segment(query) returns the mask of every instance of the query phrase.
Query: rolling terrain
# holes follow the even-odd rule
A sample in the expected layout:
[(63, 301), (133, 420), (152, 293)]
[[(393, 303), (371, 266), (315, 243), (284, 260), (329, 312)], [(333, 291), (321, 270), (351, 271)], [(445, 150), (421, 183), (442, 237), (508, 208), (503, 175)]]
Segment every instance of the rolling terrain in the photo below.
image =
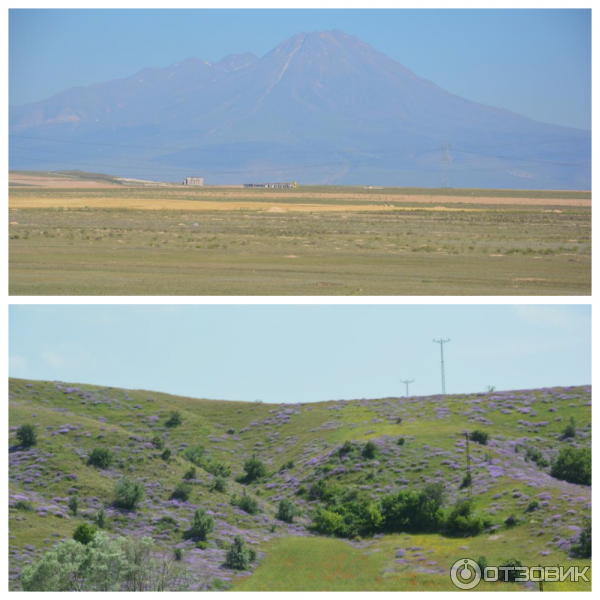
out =
[[(562, 447), (589, 448), (591, 444), (591, 390), (589, 386), (442, 396), (351, 400), (296, 404), (269, 404), (195, 399), (137, 390), (54, 382), (9, 380), (9, 482), (10, 588), (19, 589), (22, 566), (37, 561), (46, 550), (72, 536), (76, 526), (90, 521), (104, 507), (109, 535), (151, 536), (163, 553), (172, 554), (179, 548), (194, 589), (283, 590), (452, 590), (448, 569), (458, 558), (486, 556), (491, 566), (515, 557), (526, 565), (589, 565), (591, 561), (570, 557), (585, 515), (590, 515), (591, 487), (569, 483), (550, 476), (548, 464)], [(312, 494), (315, 487), (333, 485), (349, 494), (376, 502), (390, 494), (436, 482), (445, 485), (448, 507), (469, 493), (461, 488), (466, 466), (464, 430), (489, 433), (487, 445), (471, 442), (472, 492), (477, 512), (490, 521), (487, 531), (472, 537), (396, 532), (344, 539), (314, 534), (310, 525), (322, 501)], [(211, 464), (219, 463), (232, 469), (224, 490), (213, 489), (215, 477), (201, 466), (189, 481), (192, 490), (188, 500), (173, 499), (172, 492), (190, 469), (189, 450), (202, 445)], [(145, 489), (145, 498), (134, 511), (114, 507), (114, 484), (124, 476), (139, 481)], [(242, 536), (258, 555), (248, 570), (236, 571), (224, 565), (226, 550), (236, 534)], [(205, 508), (215, 519), (215, 529), (200, 547), (183, 536), (197, 507)], [(254, 456), (266, 465), (266, 472), (254, 481), (238, 481), (246, 460)], [(104, 470), (87, 464), (92, 451), (103, 447), (115, 452), (115, 462)], [(38, 444), (24, 449), (13, 434), (26, 422), (37, 427)], [(277, 505), (286, 497), (300, 510), (291, 524), (277, 518)], [(252, 515), (231, 503), (232, 495), (255, 498), (259, 510)], [(478, 589), (536, 590), (535, 584), (496, 583)], [(545, 584), (547, 590), (590, 589), (590, 584)], [(68, 500), (77, 494), (81, 508), (76, 516), (69, 512)], [(575, 436), (565, 440), (562, 430), (574, 418)], [(180, 424), (169, 424), (174, 410), (180, 414)], [(374, 444), (372, 456), (365, 453), (368, 441)]]
[[(77, 187), (81, 174), (71, 187), (60, 187), (64, 176), (29, 176), (27, 186), (9, 187), (10, 293), (14, 295), (569, 295), (591, 294), (591, 193), (574, 191), (395, 188), (371, 189), (335, 186), (301, 186), (294, 190), (172, 187), (157, 189), (112, 184), (112, 180), (85, 178), (94, 185)], [(51, 181), (33, 186), (35, 180)]]
[(541, 123), (502, 109), (479, 104), (449, 93), (357, 38), (336, 30), (296, 34), (260, 58), (250, 54), (230, 56), (215, 64), (193, 57), (164, 68), (147, 68), (126, 78), (66, 90), (52, 97), (27, 105), (10, 107), (10, 169), (84, 169), (110, 172), (129, 177), (178, 181), (189, 175), (204, 176), (206, 183), (240, 183), (244, 181), (297, 180), (303, 184), (320, 184), (537, 189), (591, 189), (591, 132)]

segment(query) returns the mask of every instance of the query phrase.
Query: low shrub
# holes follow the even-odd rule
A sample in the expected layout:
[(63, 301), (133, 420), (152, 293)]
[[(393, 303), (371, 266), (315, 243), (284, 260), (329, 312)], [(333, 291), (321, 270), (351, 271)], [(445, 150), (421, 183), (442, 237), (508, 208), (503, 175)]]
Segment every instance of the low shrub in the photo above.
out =
[(169, 417), (165, 423), (166, 426), (171, 428), (176, 427), (182, 424), (183, 420), (180, 412), (178, 411), (172, 411), (169, 413)]
[(103, 507), (101, 507), (96, 515), (95, 519), (94, 520), (95, 524), (101, 529), (105, 528), (107, 524), (107, 518), (106, 513)]
[(245, 461), (244, 468), (245, 474), (238, 480), (243, 483), (250, 483), (265, 477), (267, 473), (266, 465), (254, 455)]
[(569, 424), (567, 424), (563, 431), (562, 439), (566, 439), (575, 438), (576, 436), (576, 423), (573, 417), (571, 415), (570, 419)]
[(74, 495), (69, 498), (68, 505), (68, 507), (70, 511), (73, 516), (77, 516), (79, 507), (79, 500), (77, 495)]
[(469, 438), (473, 441), (482, 445), (487, 445), (489, 437), (489, 433), (479, 430), (475, 430), (469, 433)]
[(505, 520), (505, 524), (507, 528), (511, 528), (515, 526), (519, 523), (519, 519), (513, 514), (510, 514)]
[(256, 499), (246, 494), (241, 496), (237, 496), (237, 494), (233, 494), (230, 501), (231, 504), (238, 507), (247, 513), (251, 515), (255, 515), (259, 512), (259, 508), (258, 503)]
[(529, 513), (533, 512), (538, 509), (539, 505), (539, 502), (536, 500), (532, 500), (528, 505), (525, 511), (525, 512)]
[(405, 444), (405, 438), (401, 437), (396, 441), (397, 445), (402, 446)]
[(197, 474), (195, 466), (191, 466), (185, 473), (184, 472), (183, 479), (187, 480), (191, 480), (195, 479)]
[(376, 457), (377, 453), (377, 447), (374, 442), (370, 441), (368, 441), (363, 448), (362, 452), (362, 456), (366, 459), (373, 459)]
[(87, 465), (95, 466), (101, 469), (107, 469), (113, 464), (115, 457), (114, 453), (110, 449), (102, 447), (93, 449), (88, 458)]
[(471, 473), (467, 473), (463, 478), (460, 485), (460, 489), (464, 489), (470, 487), (472, 484), (472, 477)]
[(174, 551), (174, 557), (176, 561), (181, 561), (183, 558), (183, 549), (181, 548), (175, 548)]
[(16, 510), (28, 512), (32, 512), (34, 511), (34, 507), (32, 503), (22, 500), (18, 500), (13, 506)]
[(171, 499), (175, 499), (187, 502), (192, 492), (192, 485), (184, 482), (180, 482), (174, 489), (171, 494)]
[(190, 446), (185, 449), (183, 453), (183, 457), (190, 462), (201, 468), (203, 459), (205, 455), (205, 448), (202, 446)]
[(485, 529), (486, 525), (482, 518), (473, 514), (474, 505), (472, 500), (459, 500), (452, 508), (446, 518), (443, 526), (443, 530), (447, 535), (456, 536), (474, 536), (479, 534)]
[[(523, 566), (521, 561), (515, 558), (512, 558), (504, 561), (499, 567), (498, 577), (500, 581), (509, 582), (515, 582), (515, 580), (523, 575), (523, 570), (518, 568)], [(512, 567), (512, 570), (505, 570), (501, 567)]]
[(170, 460), (172, 452), (171, 451), (169, 448), (165, 448), (161, 455), (161, 459), (165, 461), (166, 462)]
[(151, 442), (156, 449), (161, 450), (164, 448), (164, 442), (162, 438), (157, 435), (152, 438)]
[(224, 477), (219, 475), (213, 479), (209, 487), (210, 491), (216, 491), (224, 494), (227, 490), (227, 479)]
[(591, 558), (592, 552), (592, 533), (591, 518), (585, 518), (581, 529), (577, 543), (571, 548), (571, 553), (575, 556), (581, 558)]
[(122, 508), (132, 510), (136, 508), (138, 504), (142, 502), (145, 496), (145, 491), (142, 483), (132, 481), (126, 477), (124, 477), (118, 481), (115, 486), (116, 505)]
[(527, 447), (525, 451), (525, 458), (527, 461), (531, 461), (538, 465), (541, 468), (545, 468), (549, 466), (549, 462), (544, 456), (541, 451), (534, 447)]

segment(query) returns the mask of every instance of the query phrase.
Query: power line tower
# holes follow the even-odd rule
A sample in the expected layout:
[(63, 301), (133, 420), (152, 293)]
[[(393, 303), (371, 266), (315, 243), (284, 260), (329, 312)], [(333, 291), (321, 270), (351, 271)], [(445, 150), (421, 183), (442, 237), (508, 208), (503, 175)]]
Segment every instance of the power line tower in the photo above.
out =
[(451, 163), (450, 150), (452, 146), (450, 142), (442, 140), (440, 143), (441, 147), (441, 161), (442, 159), (440, 185), (442, 189), (449, 189), (451, 185), (450, 167)]
[(443, 347), (444, 343), (449, 343), (450, 339), (445, 340), (442, 339), (438, 340), (432, 340), (436, 343), (440, 343), (441, 355), (441, 373), (442, 391), (442, 395), (446, 395), (445, 380), (444, 358)]
[(405, 384), (406, 386), (406, 397), (409, 397), (409, 384), (415, 381), (413, 380), (400, 380), (400, 382)]

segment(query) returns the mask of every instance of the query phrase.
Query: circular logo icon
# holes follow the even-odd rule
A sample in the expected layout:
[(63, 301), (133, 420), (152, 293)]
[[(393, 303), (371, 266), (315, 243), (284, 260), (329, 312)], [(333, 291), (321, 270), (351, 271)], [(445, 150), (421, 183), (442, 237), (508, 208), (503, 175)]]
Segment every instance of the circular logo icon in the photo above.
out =
[(470, 590), (477, 586), (482, 577), (481, 570), (477, 562), (471, 559), (464, 558), (458, 560), (452, 565), (450, 573), (451, 579), (455, 586), (463, 590)]

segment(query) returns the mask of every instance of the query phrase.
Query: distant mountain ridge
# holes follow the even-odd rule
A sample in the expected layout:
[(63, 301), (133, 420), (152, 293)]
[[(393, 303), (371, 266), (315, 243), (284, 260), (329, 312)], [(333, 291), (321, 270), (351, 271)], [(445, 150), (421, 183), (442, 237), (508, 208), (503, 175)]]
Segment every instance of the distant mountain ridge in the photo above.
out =
[(505, 110), (485, 106), (450, 94), (357, 38), (336, 30), (299, 34), (281, 43), (261, 59), (250, 53), (228, 56), (214, 64), (193, 57), (165, 68), (147, 68), (127, 78), (66, 90), (45, 101), (10, 108), (11, 168), (85, 168), (89, 166), (122, 176), (175, 180), (194, 173), (205, 177), (207, 183), (287, 179), (308, 183), (362, 184), (425, 186), (591, 189), (591, 133), (537, 122)]

